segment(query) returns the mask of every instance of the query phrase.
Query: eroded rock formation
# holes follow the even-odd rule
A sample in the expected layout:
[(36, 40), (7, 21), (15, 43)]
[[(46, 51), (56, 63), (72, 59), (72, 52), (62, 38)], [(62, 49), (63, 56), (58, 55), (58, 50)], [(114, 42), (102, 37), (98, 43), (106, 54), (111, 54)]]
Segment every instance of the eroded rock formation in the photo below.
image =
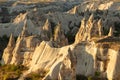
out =
[[(25, 19), (23, 30), (22, 30), (17, 39), (16, 44), (15, 43), (13, 36), (11, 35), (8, 45), (4, 51), (2, 60), (2, 64), (8, 64), (23, 65), (28, 67), (30, 69), (25, 72), (25, 74), (24, 72), (20, 78), (25, 78), (27, 74), (41, 70), (48, 70), (47, 74), (44, 76), (43, 80), (51, 80), (49, 79), (56, 80), (75, 80), (80, 77), (81, 79), (81, 76), (92, 77), (96, 77), (96, 76), (103, 79), (114, 79), (119, 80), (120, 70), (119, 66), (120, 64), (119, 58), (120, 58), (119, 53), (120, 55), (120, 38), (115, 36), (115, 32), (117, 31), (117, 35), (118, 34), (118, 30), (117, 30), (115, 25), (113, 25), (116, 20), (112, 20), (109, 24), (111, 18), (118, 19), (117, 23), (120, 20), (109, 13), (114, 14), (110, 11), (103, 13), (96, 9), (104, 10), (108, 9), (109, 11), (109, 5), (110, 7), (113, 3), (112, 2), (106, 3), (105, 8), (100, 7), (102, 6), (96, 7), (96, 5), (101, 3), (90, 3), (90, 5), (86, 5), (79, 9), (79, 6), (75, 7), (74, 11), (73, 12), (74, 14), (67, 14), (71, 12), (69, 12), (65, 14), (60, 15), (62, 14), (55, 13), (55, 17), (50, 18), (51, 19), (53, 19), (51, 21), (58, 23), (53, 31), (52, 32), (53, 24), (54, 23), (50, 22), (49, 23), (49, 17), (41, 28), (41, 26), (37, 29), (40, 29), (39, 35), (30, 35), (29, 27), (28, 22), (29, 19)], [(73, 27), (79, 28), (77, 24), (75, 24), (74, 19), (78, 22), (76, 23), (81, 22), (80, 27), (78, 31), (75, 35), (75, 39), (74, 43), (70, 44), (69, 45), (68, 40), (64, 34), (66, 33), (65, 31), (73, 30)], [(72, 16), (71, 20), (66, 20), (66, 15), (67, 17), (71, 16), (72, 15)], [(53, 16), (53, 14), (48, 14), (47, 17)], [(79, 15), (82, 15), (82, 21), (80, 17)], [(62, 22), (58, 24), (59, 20)], [(83, 11), (81, 11), (82, 9), (83, 7)], [(79, 21), (78, 17), (81, 21)], [(82, 13), (80, 12), (83, 12), (83, 16)]]
[(5, 63), (3, 64), (10, 64), (10, 62), (12, 58), (13, 55), (12, 52), (15, 46), (15, 43), (14, 36), (11, 34), (8, 44), (4, 51), (2, 59), (4, 59), (1, 61)]
[(51, 25), (48, 19), (47, 19), (43, 27), (42, 26), (42, 31), (40, 33), (41, 39), (46, 40), (44, 41), (48, 41), (52, 38), (52, 34)]
[(58, 23), (56, 27), (55, 28), (54, 32), (53, 41), (55, 41), (57, 43), (58, 47), (64, 46), (68, 44), (68, 41), (64, 34), (64, 32), (62, 28), (61, 27), (61, 23)]
[(93, 38), (95, 37), (99, 37), (103, 36), (103, 30), (101, 22), (101, 19), (97, 21), (94, 20), (94, 15), (92, 14), (87, 21), (84, 17), (82, 21), (81, 20), (81, 25), (77, 34), (76, 35), (75, 39), (75, 43), (79, 43), (81, 41), (88, 41)]

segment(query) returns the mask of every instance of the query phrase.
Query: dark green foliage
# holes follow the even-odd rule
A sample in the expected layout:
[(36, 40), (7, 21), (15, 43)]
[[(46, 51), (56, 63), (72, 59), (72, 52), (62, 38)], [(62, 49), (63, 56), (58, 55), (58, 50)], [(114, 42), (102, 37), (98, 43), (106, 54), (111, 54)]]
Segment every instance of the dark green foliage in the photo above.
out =
[(96, 71), (98, 72), (95, 72), (95, 77), (96, 77), (100, 76), (100, 72)]
[(0, 80), (17, 80), (18, 78), (18, 76), (19, 78), (22, 73), (22, 71), (27, 70), (27, 68), (21, 65), (9, 65), (11, 64), (7, 65), (0, 66), (0, 72), (1, 76), (0, 74)]
[(0, 16), (3, 16), (1, 18), (1, 22), (4, 23), (9, 23), (11, 20), (9, 15), (8, 8), (6, 7), (1, 7), (2, 12), (1, 10)]
[(85, 76), (81, 75), (76, 75), (76, 80), (87, 80), (89, 79)]
[(115, 29), (114, 36), (120, 36), (120, 22), (116, 22), (114, 23)]
[(22, 65), (18, 65), (10, 64), (8, 65), (3, 65), (2, 68), (3, 71), (9, 71), (7, 72), (11, 71), (15, 71), (22, 70), (20, 71), (24, 70), (27, 70), (27, 68)]
[(28, 80), (38, 80), (40, 77), (41, 76), (37, 73), (33, 73), (29, 74), (29, 76), (25, 79)]
[(55, 23), (51, 21), (50, 24), (51, 24), (52, 34), (54, 34), (54, 30), (56, 25)]
[(5, 34), (3, 37), (0, 37), (0, 61), (2, 56), (3, 51), (6, 47), (8, 43), (9, 39), (9, 36), (8, 38)]
[(67, 37), (69, 45), (70, 44), (72, 44), (75, 40), (75, 35), (74, 37), (70, 31), (65, 35)]
[(40, 70), (37, 72), (33, 72), (27, 75), (28, 76), (24, 79), (27, 80), (42, 80), (43, 76), (44, 78), (45, 76), (48, 72), (47, 70)]
[(2, 66), (1, 62), (0, 65), (1, 66)]
[(95, 75), (93, 76), (88, 76), (80, 75), (76, 75), (76, 80), (109, 80), (107, 78), (103, 78), (97, 77), (101, 74), (99, 72), (95, 72)]
[(103, 29), (104, 35), (108, 35), (109, 31), (110, 30), (108, 30), (103, 27)]
[(95, 13), (96, 15), (99, 14), (99, 15), (103, 15), (104, 12), (102, 10), (98, 10), (98, 8)]

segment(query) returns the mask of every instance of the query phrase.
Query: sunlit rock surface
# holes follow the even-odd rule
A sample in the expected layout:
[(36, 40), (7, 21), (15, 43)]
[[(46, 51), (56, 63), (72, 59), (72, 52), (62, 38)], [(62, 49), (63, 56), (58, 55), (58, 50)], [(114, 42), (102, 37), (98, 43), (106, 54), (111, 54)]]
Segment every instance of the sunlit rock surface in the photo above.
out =
[[(120, 55), (120, 32), (119, 23), (120, 25), (119, 8), (119, 2), (108, 1), (104, 1), (104, 3), (101, 2), (103, 1), (85, 1), (79, 5), (76, 6), (72, 9), (65, 12), (51, 12), (44, 14), (42, 12), (40, 16), (39, 11), (39, 10), (29, 12), (22, 14), (21, 14), (14, 19), (13, 23), (9, 23), (9, 28), (6, 29), (5, 26), (6, 25), (8, 26), (8, 24), (1, 24), (0, 30), (1, 36), (6, 33), (9, 37), (10, 33), (14, 33), (10, 36), (9, 42), (6, 48), (5, 48), (1, 62), (3, 63), (1, 64), (8, 64), (23, 65), (29, 68), (28, 70), (21, 75), (19, 79), (23, 79), (25, 78), (27, 74), (41, 70), (48, 70), (47, 74), (44, 76), (43, 80), (75, 80), (79, 77), (82, 76), (91, 77), (95, 77), (98, 73), (100, 78), (112, 80), (112, 79), (119, 80), (120, 70), (119, 66), (120, 64), (119, 57), (120, 59), (119, 53)], [(18, 37), (15, 43), (14, 36), (18, 36)], [(72, 39), (72, 43), (68, 43)], [(6, 31), (3, 34), (2, 31)], [(7, 32), (7, 31), (11, 31), (12, 32)], [(116, 8), (113, 10), (111, 9)]]

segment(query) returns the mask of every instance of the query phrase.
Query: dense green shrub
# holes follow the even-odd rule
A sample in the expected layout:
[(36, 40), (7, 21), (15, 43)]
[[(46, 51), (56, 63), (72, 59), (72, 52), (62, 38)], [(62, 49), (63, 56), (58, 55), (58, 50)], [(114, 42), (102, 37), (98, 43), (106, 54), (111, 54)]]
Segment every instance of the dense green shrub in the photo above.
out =
[(48, 72), (48, 70), (38, 70), (38, 72), (33, 72), (27, 75), (28, 76), (24, 79), (27, 80), (42, 80), (43, 76), (44, 78), (45, 76)]
[(8, 43), (9, 39), (9, 36), (8, 38), (5, 34), (3, 37), (0, 37), (0, 59), (1, 61), (3, 51), (6, 47)]
[(2, 66), (1, 62), (0, 65), (1, 66)]
[(115, 22), (114, 25), (115, 25), (115, 29), (114, 36), (120, 36), (120, 22)]
[(89, 75), (88, 80), (93, 80), (91, 75), (90, 77)]
[(6, 80), (10, 77), (9, 74), (4, 74), (3, 79), (4, 80)]
[(68, 32), (65, 36), (67, 37), (69, 45), (70, 44), (72, 44), (75, 40), (75, 36), (73, 36), (71, 32)]
[(4, 65), (0, 67), (0, 80), (17, 80), (19, 78), (23, 71), (27, 70), (27, 68), (21, 65), (12, 65), (14, 64), (10, 65), (11, 64), (7, 65)]
[(96, 71), (95, 73), (95, 77), (96, 77), (100, 76), (100, 72)]

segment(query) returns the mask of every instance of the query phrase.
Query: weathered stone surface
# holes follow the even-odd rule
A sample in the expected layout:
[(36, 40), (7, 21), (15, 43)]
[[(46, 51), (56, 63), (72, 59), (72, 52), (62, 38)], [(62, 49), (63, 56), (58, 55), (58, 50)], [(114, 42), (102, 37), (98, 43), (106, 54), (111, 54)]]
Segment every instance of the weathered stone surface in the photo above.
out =
[[(119, 63), (119, 62), (115, 60), (118, 59), (119, 55), (118, 55), (120, 52), (113, 49), (106, 48), (104, 46), (107, 44), (103, 44), (103, 47), (99, 47), (95, 45), (97, 45), (97, 43), (91, 42), (82, 42), (78, 44), (75, 44), (60, 48), (54, 48), (50, 47), (48, 42), (44, 42), (44, 40), (36, 49), (33, 55), (32, 62), (31, 61), (31, 66), (28, 72), (29, 73), (42, 69), (43, 70), (49, 70), (49, 71), (46, 76), (45, 76), (43, 80), (56, 79), (60, 79), (62, 80), (67, 79), (72, 80), (76, 78), (75, 75), (76, 73), (77, 77), (79, 75), (91, 76), (95, 76), (97, 71), (98, 72), (101, 74), (99, 76), (103, 78), (114, 79), (118, 78), (119, 74), (117, 73), (120, 71), (119, 68), (115, 68)], [(26, 72), (24, 75), (27, 74)], [(102, 45), (100, 44), (99, 44), (100, 46)], [(115, 73), (112, 72), (116, 71), (115, 72)], [(65, 73), (64, 75), (62, 74)], [(117, 55), (114, 55), (115, 54)]]
[(111, 26), (108, 34), (108, 36), (113, 36), (113, 31), (114, 31), (112, 27)]
[(77, 34), (76, 35), (75, 39), (75, 43), (79, 43), (81, 41), (88, 41), (94, 37), (101, 37), (103, 34), (103, 30), (101, 29), (103, 29), (101, 24), (101, 20), (97, 21), (94, 21), (94, 15), (92, 14), (89, 18), (87, 22), (85, 18), (83, 18), (82, 22), (81, 20), (81, 25)]
[(43, 27), (42, 28), (41, 33), (40, 31), (40, 35), (42, 40), (48, 41), (52, 38), (52, 34), (51, 25), (48, 19), (47, 19)]
[(62, 28), (61, 29), (61, 24), (59, 22), (55, 28), (54, 32), (53, 41), (55, 41), (57, 43), (58, 47), (64, 46), (68, 44), (68, 41), (64, 34), (64, 32)]
[[(120, 70), (119, 66), (120, 64), (119, 57), (120, 59), (119, 53), (120, 55), (120, 46), (119, 41), (120, 41), (119, 37), (113, 37), (113, 33), (115, 28), (114, 22), (116, 22), (116, 18), (119, 21), (119, 18), (114, 16), (112, 12), (111, 11), (111, 7), (109, 6), (115, 5), (111, 2), (110, 2), (103, 4), (97, 2), (99, 1), (95, 1), (98, 3), (87, 1), (89, 2), (87, 2), (83, 4), (87, 4), (80, 8), (79, 6), (78, 6), (73, 9), (73, 13), (71, 12), (65, 13), (63, 14), (58, 12), (53, 14), (44, 15), (44, 17), (48, 16), (48, 18), (44, 24), (44, 26), (35, 29), (40, 29), (37, 36), (28, 34), (32, 28), (29, 23), (29, 22), (33, 23), (30, 19), (26, 19), (25, 16), (23, 20), (24, 25), (23, 29), (16, 42), (16, 45), (15, 43), (12, 34), (11, 36), (8, 45), (4, 51), (2, 62), (4, 62), (4, 64), (14, 64), (18, 65), (21, 64), (28, 67), (30, 69), (24, 73), (23, 74), (20, 78), (24, 78), (29, 73), (35, 72), (41, 70), (48, 70), (48, 72), (43, 79), (44, 80), (51, 80), (49, 79), (55, 80), (59, 79), (60, 80), (74, 80), (78, 77), (82, 75), (82, 76), (91, 77), (95, 77), (97, 73), (97, 77), (103, 78), (114, 79), (119, 80)], [(74, 30), (74, 26), (75, 27), (77, 32), (78, 25), (76, 25), (81, 19), (81, 15), (80, 17), (81, 14), (83, 18), (81, 22), (81, 25), (75, 37), (75, 41), (73, 44), (69, 45), (67, 39), (64, 34), (67, 33), (64, 31)], [(57, 22), (58, 23), (55, 29), (53, 36), (52, 34), (52, 29), (53, 23), (48, 21), (49, 20), (55, 22), (54, 27)], [(109, 9), (108, 13), (107, 11), (103, 12), (103, 13), (96, 9), (105, 10)], [(16, 32), (20, 28), (16, 28)], [(110, 20), (111, 18), (111, 24), (110, 22), (109, 24)], [(96, 15), (96, 12), (97, 12), (98, 15)], [(19, 23), (19, 21), (15, 23)], [(103, 5), (104, 7), (100, 6)], [(108, 32), (106, 31), (111, 30)], [(11, 45), (14, 44), (14, 46)]]
[(15, 46), (15, 43), (14, 36), (11, 34), (8, 44), (3, 53), (2, 60), (2, 64), (10, 64), (10, 62), (12, 58), (13, 54), (12, 53)]

